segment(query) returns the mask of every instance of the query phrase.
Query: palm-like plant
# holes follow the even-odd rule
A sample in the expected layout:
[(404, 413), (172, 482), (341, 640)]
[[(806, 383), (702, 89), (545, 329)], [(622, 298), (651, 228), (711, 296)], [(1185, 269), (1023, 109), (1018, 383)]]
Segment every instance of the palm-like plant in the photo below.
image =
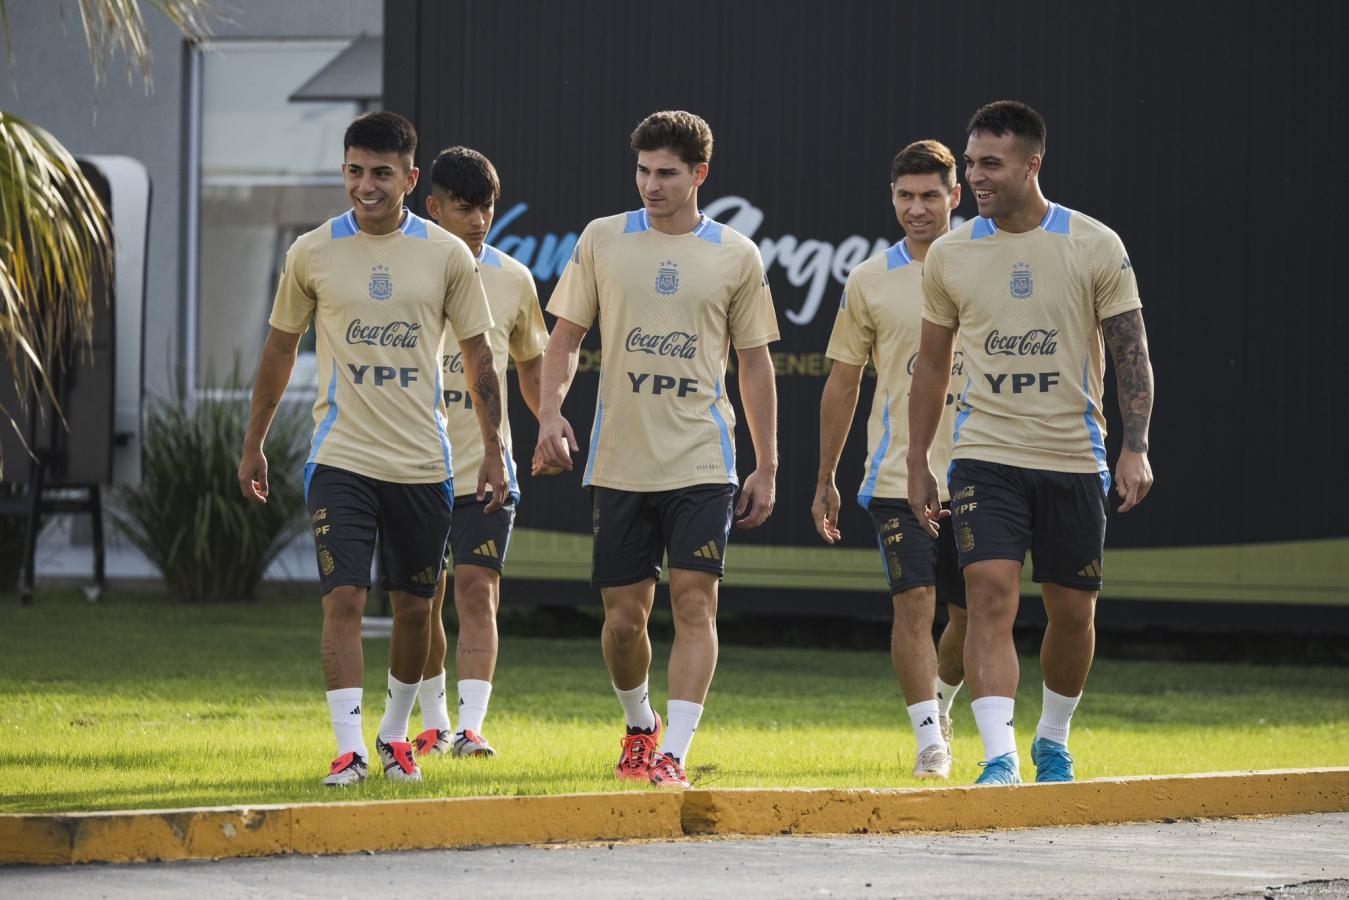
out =
[[(6, 353), (19, 398), (29, 397), (35, 389), (53, 397), (49, 373), (62, 364), (62, 352), (73, 341), (76, 346), (88, 343), (96, 303), (107, 299), (95, 295), (96, 273), (109, 265), (113, 243), (108, 214), (71, 154), (46, 130), (0, 109), (0, 346)], [(76, 0), (97, 86), (118, 53), (126, 55), (129, 77), (138, 77), (149, 91), (151, 87), (151, 53), (142, 9), (146, 6), (167, 16), (189, 39), (204, 40), (210, 35), (206, 19), (215, 12), (214, 0)], [(11, 67), (15, 66), (5, 0), (0, 0), (0, 22)], [(13, 424), (15, 411), (0, 407), (0, 425), (6, 418)]]

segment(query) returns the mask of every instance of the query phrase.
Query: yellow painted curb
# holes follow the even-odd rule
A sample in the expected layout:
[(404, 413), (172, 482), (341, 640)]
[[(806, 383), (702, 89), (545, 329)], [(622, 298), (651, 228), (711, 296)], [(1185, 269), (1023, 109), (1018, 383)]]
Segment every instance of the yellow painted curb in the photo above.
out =
[(1087, 780), (1064, 784), (1028, 785), (997, 789), (971, 786), (900, 790), (693, 790), (686, 794), (681, 821), (686, 834), (771, 834), (888, 833), (908, 831), (975, 830), (1063, 825), (1085, 825), (1172, 819), (1349, 811), (1349, 768)]
[(645, 792), (501, 798), (460, 798), (182, 810), (40, 815), (0, 815), (0, 865), (159, 861), (262, 856), (292, 853), (333, 854), (368, 851), (645, 838), (681, 838), (681, 794)]
[(926, 789), (742, 789), (566, 795), (545, 797), (461, 798), (157, 811), (0, 816), (0, 864), (55, 864), (253, 857), (293, 853), (330, 854), (365, 851), (631, 839), (672, 839), (690, 835), (741, 835), (883, 833), (1101, 824), (1168, 819), (1349, 811), (1349, 768), (1089, 780), (1068, 784), (992, 788), (950, 787)]

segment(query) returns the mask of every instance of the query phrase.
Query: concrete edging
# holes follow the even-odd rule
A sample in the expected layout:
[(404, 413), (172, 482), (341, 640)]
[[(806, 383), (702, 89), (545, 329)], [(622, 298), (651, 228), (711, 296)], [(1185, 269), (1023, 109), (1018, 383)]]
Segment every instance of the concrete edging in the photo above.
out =
[(161, 861), (544, 843), (637, 839), (676, 839), (684, 836), (881, 833), (999, 829), (1240, 816), (1349, 811), (1349, 767), (1088, 780), (1074, 783), (1003, 788), (946, 787), (911, 789), (695, 789), (677, 793), (649, 791), (533, 797), (456, 798), (40, 815), (0, 815), (0, 865)]

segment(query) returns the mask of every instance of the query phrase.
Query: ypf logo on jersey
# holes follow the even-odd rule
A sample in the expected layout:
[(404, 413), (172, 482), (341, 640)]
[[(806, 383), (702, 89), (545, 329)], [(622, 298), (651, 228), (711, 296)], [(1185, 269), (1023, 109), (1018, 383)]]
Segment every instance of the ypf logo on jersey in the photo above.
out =
[(1029, 264), (1024, 262), (1019, 262), (1013, 265), (1010, 282), (1010, 294), (1015, 299), (1027, 299), (1032, 296), (1034, 287)]
[(655, 283), (655, 291), (664, 296), (674, 295), (679, 289), (679, 275), (676, 261), (663, 261), (658, 268)]
[(393, 296), (393, 287), (390, 270), (386, 266), (376, 265), (372, 269), (368, 292), (371, 299), (378, 301), (385, 301)]

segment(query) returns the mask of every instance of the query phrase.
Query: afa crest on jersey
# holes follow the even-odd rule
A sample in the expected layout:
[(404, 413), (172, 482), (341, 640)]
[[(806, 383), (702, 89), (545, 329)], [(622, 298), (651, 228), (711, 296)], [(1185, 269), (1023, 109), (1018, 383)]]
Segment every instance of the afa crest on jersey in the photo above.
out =
[(390, 270), (386, 266), (376, 265), (372, 269), (368, 292), (371, 299), (378, 301), (385, 301), (393, 296), (393, 287)]
[(674, 261), (663, 261), (658, 269), (655, 284), (655, 290), (660, 294), (666, 296), (675, 294), (679, 288), (679, 275), (677, 265)]
[(1034, 288), (1030, 268), (1027, 263), (1019, 262), (1013, 266), (1010, 282), (1010, 292), (1012, 297), (1016, 299), (1026, 299), (1032, 296)]

